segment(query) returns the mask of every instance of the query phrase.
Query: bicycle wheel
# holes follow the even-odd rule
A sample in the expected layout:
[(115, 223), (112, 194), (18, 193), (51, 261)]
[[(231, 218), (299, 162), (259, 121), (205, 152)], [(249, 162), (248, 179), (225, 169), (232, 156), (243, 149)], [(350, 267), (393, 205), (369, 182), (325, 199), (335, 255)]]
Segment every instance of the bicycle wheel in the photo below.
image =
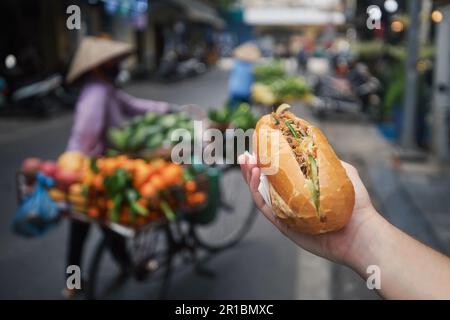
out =
[(211, 222), (206, 224), (193, 224), (192, 229), (193, 235), (197, 243), (202, 247), (210, 251), (216, 251), (231, 247), (244, 237), (250, 228), (256, 215), (256, 208), (252, 199), (250, 192), (243, 182), (239, 166), (227, 166), (222, 169), (222, 174), (220, 177), (220, 183), (219, 190), (220, 200), (215, 219)]
[[(105, 252), (111, 253), (110, 242), (107, 233), (103, 235), (94, 251), (93, 256), (88, 271), (88, 280), (86, 288), (86, 299), (92, 300), (111, 297), (119, 287), (133, 275), (138, 280), (144, 280), (149, 274), (154, 274), (163, 269), (171, 262), (168, 258), (168, 247), (166, 234), (162, 229), (149, 227), (149, 229), (139, 232), (134, 237), (128, 238), (126, 248), (129, 259), (129, 265), (124, 266), (126, 273), (121, 273), (117, 261)], [(162, 280), (159, 278), (154, 280), (155, 291), (160, 292), (164, 291), (164, 287), (167, 283), (168, 275), (164, 275)]]

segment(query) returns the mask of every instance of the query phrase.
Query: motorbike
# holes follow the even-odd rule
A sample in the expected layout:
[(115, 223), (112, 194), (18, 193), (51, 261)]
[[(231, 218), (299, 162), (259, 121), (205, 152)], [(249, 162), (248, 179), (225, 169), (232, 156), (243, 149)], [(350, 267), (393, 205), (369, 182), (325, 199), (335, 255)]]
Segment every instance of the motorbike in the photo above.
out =
[(163, 59), (159, 68), (157, 72), (157, 75), (160, 79), (168, 81), (175, 81), (195, 76), (204, 73), (207, 69), (206, 64), (202, 60), (197, 57), (191, 57), (182, 59), (174, 52), (169, 52)]
[(21, 79), (25, 78), (17, 67), (9, 65), (0, 74), (0, 114), (4, 116), (15, 115), (48, 116), (63, 110), (74, 106), (76, 101), (76, 93), (70, 91), (64, 87), (63, 75), (56, 73), (36, 77), (32, 80), (24, 81)]
[(325, 75), (316, 77), (311, 80), (317, 99), (313, 105), (312, 103), (313, 113), (319, 118), (324, 118), (330, 113), (351, 113), (355, 114), (362, 113), (366, 114), (371, 118), (375, 119), (379, 111), (381, 100), (379, 96), (379, 92), (381, 88), (380, 81), (369, 73), (367, 66), (363, 64), (359, 63), (342, 77), (338, 77), (330, 75)]

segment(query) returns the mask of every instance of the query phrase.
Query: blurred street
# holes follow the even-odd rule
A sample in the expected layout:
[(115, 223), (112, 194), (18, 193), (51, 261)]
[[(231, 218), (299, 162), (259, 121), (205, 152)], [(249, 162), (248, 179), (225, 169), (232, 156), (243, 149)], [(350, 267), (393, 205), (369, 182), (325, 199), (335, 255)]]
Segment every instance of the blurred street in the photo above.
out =
[[(197, 274), (190, 265), (177, 267), (169, 291), (169, 299), (377, 299), (378, 295), (366, 288), (364, 281), (351, 270), (326, 261), (299, 249), (284, 237), (260, 215), (249, 234), (236, 247), (218, 254), (206, 262), (205, 267), (213, 271), (214, 275), (208, 276)], [(0, 190), (0, 280), (1, 286), (0, 299), (58, 299), (64, 284), (64, 262), (67, 232), (66, 221), (43, 237), (28, 240), (14, 235), (10, 229), (10, 222), (16, 207), (16, 199), (14, 179), (22, 159), (32, 156), (53, 160), (65, 149), (73, 118), (70, 113), (57, 118), (37, 121), (17, 121), (1, 119), (0, 144), (2, 155)], [(448, 190), (448, 179), (440, 185), (423, 182), (435, 177), (433, 169), (424, 169), (404, 168), (393, 172), (392, 159), (392, 148), (373, 125), (362, 119), (317, 121), (305, 107), (297, 106), (295, 112), (321, 126), (342, 159), (355, 165), (367, 186), (377, 208), (392, 222), (414, 236), (436, 248), (449, 252), (450, 244), (450, 220), (446, 214), (450, 205), (444, 190)], [(199, 77), (170, 84), (164, 84), (147, 81), (133, 82), (126, 87), (126, 91), (138, 97), (165, 100), (176, 104), (193, 103), (209, 108), (221, 106), (227, 95), (226, 86), (229, 71), (219, 66)], [(151, 280), (141, 283), (131, 279), (109, 294), (108, 298), (126, 298), (146, 299), (157, 297)], [(99, 238), (99, 231), (92, 228), (84, 261), (84, 265), (91, 258), (93, 245)], [(437, 200), (415, 202), (421, 192), (435, 193), (433, 186), (441, 191), (442, 197)], [(112, 276), (116, 270), (109, 258)], [(246, 188), (243, 183), (234, 188)]]

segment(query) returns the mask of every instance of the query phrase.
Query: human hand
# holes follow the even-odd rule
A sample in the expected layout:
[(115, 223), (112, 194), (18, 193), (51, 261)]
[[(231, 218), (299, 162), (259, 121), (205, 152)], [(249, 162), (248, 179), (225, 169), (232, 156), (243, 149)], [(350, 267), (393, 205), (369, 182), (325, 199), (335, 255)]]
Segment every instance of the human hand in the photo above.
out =
[(275, 215), (270, 207), (265, 202), (258, 190), (261, 171), (256, 165), (255, 158), (246, 152), (238, 158), (244, 179), (249, 186), (254, 201), (259, 209), (269, 221), (271, 221), (282, 233), (302, 248), (327, 259), (346, 264), (351, 264), (355, 254), (367, 243), (373, 235), (374, 229), (370, 228), (371, 220), (379, 216), (373, 207), (369, 196), (366, 189), (361, 180), (356, 169), (348, 163), (342, 162), (343, 165), (355, 189), (355, 203), (352, 216), (349, 222), (343, 229), (329, 233), (317, 235), (311, 235), (299, 232), (288, 227), (283, 221)]

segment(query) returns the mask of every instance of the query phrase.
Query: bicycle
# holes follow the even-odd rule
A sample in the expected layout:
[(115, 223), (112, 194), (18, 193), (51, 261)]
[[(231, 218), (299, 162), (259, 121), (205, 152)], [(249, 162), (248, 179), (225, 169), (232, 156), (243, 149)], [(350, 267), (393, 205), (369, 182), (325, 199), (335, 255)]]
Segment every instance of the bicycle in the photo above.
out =
[[(163, 299), (167, 296), (169, 285), (173, 270), (176, 266), (178, 256), (183, 257), (182, 262), (192, 261), (195, 265), (197, 270), (202, 271), (201, 262), (198, 258), (200, 250), (212, 254), (236, 245), (248, 232), (256, 216), (256, 208), (248, 189), (243, 184), (239, 166), (235, 162), (231, 164), (222, 164), (205, 167), (204, 177), (209, 174), (208, 178), (201, 183), (209, 183), (205, 190), (213, 190), (214, 194), (208, 197), (208, 205), (212, 203), (210, 207), (194, 212), (177, 212), (177, 219), (173, 221), (165, 219), (151, 222), (143, 226), (137, 227), (128, 226), (106, 220), (100, 221), (89, 217), (82, 213), (75, 212), (66, 204), (62, 204), (63, 211), (68, 218), (94, 224), (102, 229), (101, 236), (96, 245), (88, 266), (88, 279), (85, 290), (87, 299), (96, 299), (102, 297), (105, 292), (101, 287), (108, 273), (104, 268), (106, 261), (106, 250), (111, 248), (111, 239), (118, 236), (123, 237), (127, 240), (127, 253), (130, 258), (125, 267), (129, 271), (127, 276), (132, 275), (139, 281), (144, 280), (161, 272), (161, 282), (158, 286), (159, 297)], [(19, 173), (17, 179), (18, 202), (22, 200), (26, 191), (24, 177)], [(196, 117), (204, 116), (198, 107), (187, 106), (185, 110)]]
[[(216, 253), (236, 245), (247, 233), (250, 229), (256, 216), (256, 208), (247, 188), (243, 187), (239, 189), (234, 186), (243, 186), (240, 170), (235, 158), (232, 164), (223, 164), (206, 167), (206, 171), (210, 171), (210, 189), (216, 186), (215, 194), (219, 196), (210, 200), (215, 202), (215, 208), (203, 212), (179, 213), (180, 218), (175, 221), (149, 225), (137, 230), (123, 230), (122, 235), (128, 238), (131, 243), (129, 248), (136, 280), (143, 280), (159, 271), (162, 271), (162, 282), (159, 286), (159, 298), (166, 298), (172, 272), (175, 267), (176, 256), (185, 254), (183, 263), (189, 259), (196, 264), (196, 270), (202, 271), (198, 257), (199, 250), (203, 250), (209, 253)], [(98, 244), (93, 256), (89, 270), (87, 293), (87, 299), (94, 299), (98, 297), (98, 275), (101, 261), (108, 243), (105, 236)], [(205, 119), (204, 109), (193, 105), (175, 106), (178, 111), (183, 110), (195, 118), (200, 119)], [(224, 145), (227, 143), (225, 138)]]
[[(197, 270), (201, 271), (200, 262), (198, 256), (199, 250), (204, 250), (209, 253), (215, 253), (234, 246), (244, 237), (251, 227), (256, 216), (256, 208), (251, 200), (250, 195), (246, 195), (248, 206), (239, 212), (234, 210), (239, 201), (230, 201), (229, 194), (220, 198), (219, 205), (216, 212), (210, 217), (196, 219), (196, 213), (180, 213), (180, 218), (172, 222), (165, 221), (153, 223), (138, 229), (134, 229), (111, 223), (102, 225), (130, 240), (129, 253), (132, 258), (132, 264), (131, 268), (137, 280), (142, 280), (162, 270), (162, 282), (159, 286), (159, 298), (166, 298), (170, 280), (175, 264), (175, 257), (180, 254), (187, 254), (182, 261), (186, 262), (189, 258), (196, 266)], [(100, 296), (99, 291), (98, 277), (105, 252), (108, 246), (108, 233), (103, 233), (102, 239), (98, 242), (88, 269), (88, 279), (86, 294), (86, 299), (95, 299)], [(218, 168), (221, 173), (222, 185), (226, 185), (237, 178), (241, 179), (237, 166), (229, 165)]]

